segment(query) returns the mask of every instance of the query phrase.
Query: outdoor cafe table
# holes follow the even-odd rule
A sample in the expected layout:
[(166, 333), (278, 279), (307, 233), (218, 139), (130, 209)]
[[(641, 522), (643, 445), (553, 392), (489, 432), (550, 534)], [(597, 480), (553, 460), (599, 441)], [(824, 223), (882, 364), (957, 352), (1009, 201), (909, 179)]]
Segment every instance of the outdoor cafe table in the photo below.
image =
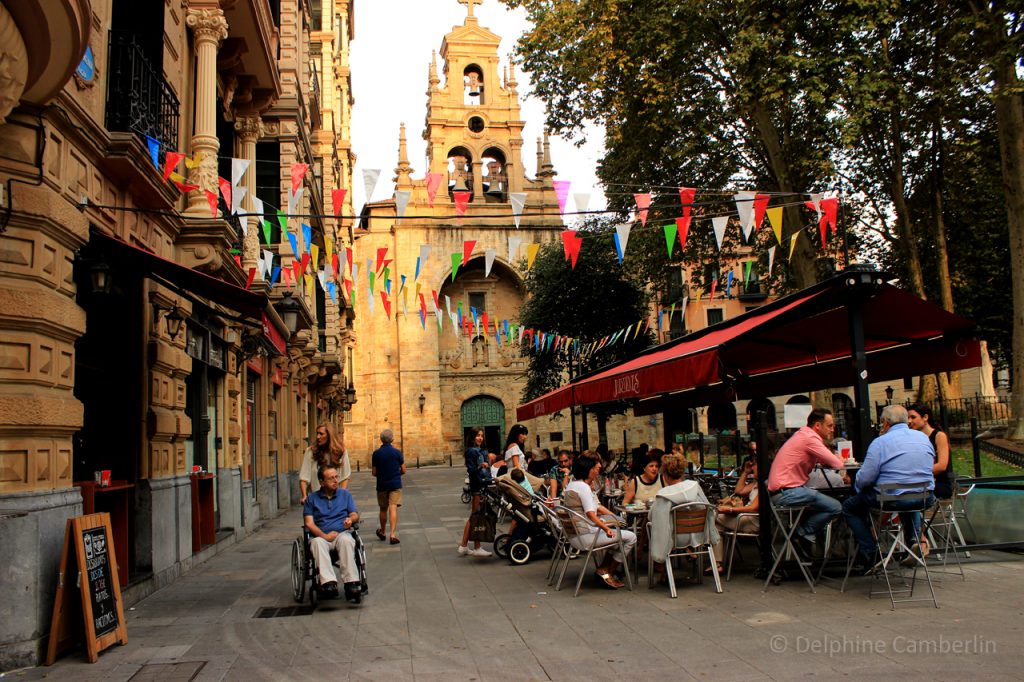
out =
[(617, 504), (614, 508), (618, 513), (623, 514), (629, 524), (629, 529), (638, 536), (638, 541), (633, 548), (633, 562), (638, 576), (639, 537), (641, 528), (646, 526), (647, 518), (651, 509), (644, 504)]

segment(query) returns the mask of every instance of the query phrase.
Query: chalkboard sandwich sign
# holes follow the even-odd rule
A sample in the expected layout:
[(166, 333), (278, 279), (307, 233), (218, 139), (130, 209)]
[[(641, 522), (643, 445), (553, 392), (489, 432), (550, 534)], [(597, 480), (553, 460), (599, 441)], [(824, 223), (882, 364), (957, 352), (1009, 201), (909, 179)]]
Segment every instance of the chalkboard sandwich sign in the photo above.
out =
[[(78, 645), (84, 636), (89, 662), (96, 662), (99, 652), (116, 643), (127, 644), (127, 637), (117, 564), (115, 558), (109, 513), (97, 513), (68, 520), (64, 545), (61, 557), (46, 663), (50, 666), (61, 653)], [(80, 592), (80, 601), (74, 597)], [(79, 626), (84, 625), (84, 631)]]

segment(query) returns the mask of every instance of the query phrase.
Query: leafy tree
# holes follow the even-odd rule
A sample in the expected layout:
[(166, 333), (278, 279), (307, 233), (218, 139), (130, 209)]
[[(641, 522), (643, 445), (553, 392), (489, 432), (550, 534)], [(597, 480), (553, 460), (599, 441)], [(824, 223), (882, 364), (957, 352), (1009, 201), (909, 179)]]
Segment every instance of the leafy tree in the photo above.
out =
[(524, 344), (524, 353), (530, 358), (523, 400), (531, 400), (561, 385), (567, 373), (577, 376), (636, 353), (650, 344), (651, 336), (642, 330), (638, 337), (610, 346), (590, 355), (579, 353), (583, 346), (647, 318), (648, 298), (644, 288), (618, 263), (609, 227), (592, 225), (587, 229), (575, 270), (566, 259), (562, 242), (552, 242), (542, 246), (526, 278), (527, 298), (520, 312), (520, 320), (524, 327), (578, 339), (579, 343), (575, 348), (558, 351), (538, 350), (531, 344)]

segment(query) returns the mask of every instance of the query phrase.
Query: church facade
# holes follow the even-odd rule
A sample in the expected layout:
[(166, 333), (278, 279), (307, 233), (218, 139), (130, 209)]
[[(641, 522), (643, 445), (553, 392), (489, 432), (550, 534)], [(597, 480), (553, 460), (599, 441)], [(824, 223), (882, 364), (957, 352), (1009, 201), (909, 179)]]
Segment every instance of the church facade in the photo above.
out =
[[(401, 132), (393, 198), (367, 204), (355, 233), (354, 261), (360, 272), (352, 297), (355, 305), (353, 374), (361, 398), (346, 415), (345, 435), (350, 454), (367, 462), (383, 428), (392, 428), (408, 463), (442, 461), (462, 455), (465, 428), (483, 425), (491, 451), (500, 449), (523, 392), (527, 359), (505, 337), (504, 321), (515, 322), (525, 295), (524, 280), (530, 247), (558, 239), (563, 228), (553, 182), (554, 172), (547, 141), (537, 140), (536, 176), (526, 177), (523, 131), (514, 67), (501, 68), (498, 52), (500, 37), (479, 24), (470, 3), (467, 19), (445, 36), (440, 49), (441, 73), (434, 55), (429, 71), (425, 129), (428, 169), (418, 178), (408, 161), (404, 124)], [(376, 284), (371, 292), (370, 271)]]

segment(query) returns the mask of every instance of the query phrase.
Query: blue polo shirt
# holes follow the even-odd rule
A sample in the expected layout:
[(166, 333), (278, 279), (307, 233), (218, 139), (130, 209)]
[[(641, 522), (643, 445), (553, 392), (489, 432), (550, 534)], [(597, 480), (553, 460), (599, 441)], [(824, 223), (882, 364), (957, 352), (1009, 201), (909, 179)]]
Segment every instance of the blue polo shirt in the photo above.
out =
[(385, 443), (373, 453), (371, 462), (377, 473), (376, 491), (383, 491), (397, 490), (402, 488), (401, 466), (404, 462), (404, 458), (401, 452), (390, 443)]
[(339, 487), (334, 496), (329, 498), (323, 488), (309, 495), (304, 506), (303, 515), (313, 517), (314, 523), (325, 533), (345, 531), (344, 521), (350, 514), (357, 511), (353, 496), (348, 490)]
[[(891, 484), (928, 482), (927, 490), (934, 490), (932, 467), (935, 460), (935, 451), (927, 436), (920, 431), (912, 430), (905, 424), (892, 424), (887, 433), (876, 438), (868, 448), (864, 462), (855, 479), (855, 485), (858, 492), (871, 488), (877, 491), (876, 484)], [(901, 494), (914, 489), (895, 489), (894, 494)]]

